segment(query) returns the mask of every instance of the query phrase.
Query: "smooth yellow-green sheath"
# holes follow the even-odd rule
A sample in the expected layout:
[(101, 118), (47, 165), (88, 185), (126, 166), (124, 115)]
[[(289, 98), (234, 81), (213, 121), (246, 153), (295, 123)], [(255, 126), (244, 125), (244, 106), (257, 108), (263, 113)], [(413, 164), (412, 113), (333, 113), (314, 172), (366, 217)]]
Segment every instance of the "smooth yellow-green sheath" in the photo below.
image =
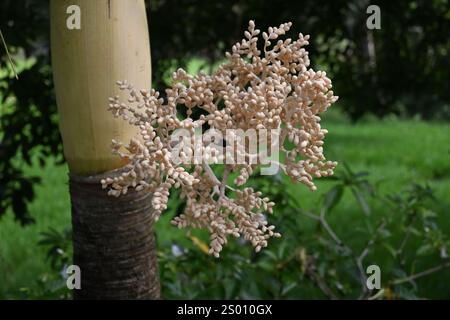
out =
[[(109, 96), (122, 95), (116, 85), (116, 81), (126, 79), (137, 88), (149, 89), (151, 85), (151, 68), (149, 36), (144, 0), (52, 0), (50, 5), (51, 9), (51, 44), (52, 63), (63, 144), (65, 156), (72, 174), (83, 175), (97, 174), (124, 166), (124, 161), (111, 153), (111, 139), (126, 142), (138, 133), (136, 128), (121, 120), (115, 119), (107, 109)], [(71, 16), (66, 9), (73, 4), (80, 7), (80, 29), (68, 29), (66, 22)]]

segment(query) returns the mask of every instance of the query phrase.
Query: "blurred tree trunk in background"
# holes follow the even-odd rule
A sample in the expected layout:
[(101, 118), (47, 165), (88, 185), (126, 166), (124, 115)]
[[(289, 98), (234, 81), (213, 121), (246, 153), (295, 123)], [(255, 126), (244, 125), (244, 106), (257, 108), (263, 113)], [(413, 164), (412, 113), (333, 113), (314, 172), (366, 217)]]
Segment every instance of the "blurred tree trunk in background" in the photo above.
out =
[[(65, 156), (69, 166), (74, 248), (74, 264), (81, 268), (81, 290), (75, 290), (74, 297), (78, 299), (136, 299), (159, 298), (159, 287), (152, 213), (150, 203), (151, 195), (132, 191), (120, 198), (111, 197), (101, 188), (100, 179), (105, 176), (118, 175), (125, 163), (111, 153), (111, 139), (128, 142), (137, 132), (125, 122), (114, 118), (107, 109), (108, 97), (121, 95), (114, 82), (127, 79), (138, 88), (150, 88), (151, 74), (149, 39), (145, 5), (143, 0), (107, 0), (103, 1), (81, 0), (51, 0), (51, 38), (53, 73)], [(80, 29), (69, 29), (66, 23), (77, 12), (66, 9), (74, 4), (80, 8)]]

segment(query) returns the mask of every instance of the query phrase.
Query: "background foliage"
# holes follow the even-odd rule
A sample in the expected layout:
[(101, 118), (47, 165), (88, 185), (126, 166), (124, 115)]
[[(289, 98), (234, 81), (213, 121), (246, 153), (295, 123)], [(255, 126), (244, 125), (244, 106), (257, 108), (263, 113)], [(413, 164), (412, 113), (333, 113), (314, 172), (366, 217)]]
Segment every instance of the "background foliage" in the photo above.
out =
[[(369, 258), (382, 262), (390, 270), (383, 297), (450, 296), (450, 292), (438, 281), (422, 282), (423, 290), (410, 281), (394, 287), (391, 282), (445, 263), (447, 246), (450, 173), (449, 125), (450, 113), (450, 8), (448, 0), (371, 1), (366, 0), (336, 1), (277, 0), (267, 1), (147, 0), (153, 65), (153, 86), (162, 89), (169, 73), (179, 66), (208, 71), (221, 59), (225, 50), (239, 39), (251, 18), (262, 28), (288, 21), (294, 22), (293, 31), (311, 35), (310, 53), (314, 67), (327, 71), (340, 98), (338, 109), (327, 121), (331, 128), (326, 144), (332, 147), (328, 158), (347, 161), (351, 170), (370, 172), (368, 181), (346, 177), (344, 166), (339, 180), (324, 182), (320, 194), (313, 196), (283, 180), (256, 180), (272, 197), (278, 198), (274, 221), (284, 229), (284, 240), (272, 245), (264, 254), (257, 256), (238, 244), (229, 249), (220, 264), (202, 253), (202, 234), (187, 235), (161, 227), (160, 256), (164, 292), (166, 297), (331, 297), (319, 282), (323, 280), (336, 297), (361, 296), (358, 270), (350, 267), (353, 257), (339, 245), (331, 246), (320, 222), (306, 215), (320, 213), (324, 206), (335, 231), (355, 253), (376, 234)], [(44, 261), (35, 269), (40, 275), (36, 283), (18, 292), (8, 287), (9, 295), (67, 297), (67, 292), (59, 291), (63, 283), (60, 272), (70, 256), (70, 232), (63, 233), (70, 222), (66, 188), (50, 190), (53, 183), (63, 185), (66, 180), (53, 89), (49, 47), (49, 21), (48, 2), (35, 0), (2, 0), (0, 4), (0, 27), (17, 64), (19, 80), (14, 78), (4, 51), (0, 48), (0, 220), (0, 287), (0, 295), (5, 294), (8, 271), (31, 259), (37, 242), (41, 241), (40, 253), (49, 248), (53, 266), (50, 273), (39, 272), (49, 264)], [(381, 30), (366, 29), (366, 8), (371, 3), (381, 7)], [(26, 248), (15, 253), (9, 246), (20, 241), (11, 234), (33, 233)], [(406, 233), (409, 247), (398, 254), (398, 242)], [(355, 221), (361, 222), (363, 238), (353, 235)], [(38, 223), (21, 230), (12, 220), (13, 216), (21, 224)], [(22, 279), (11, 283), (30, 283), (24, 272), (18, 274)], [(174, 198), (168, 217), (176, 213), (178, 204)], [(44, 199), (51, 207), (35, 205)], [(417, 118), (433, 121), (433, 125), (421, 122)], [(37, 265), (30, 262), (24, 265), (32, 269)], [(381, 221), (386, 221), (380, 231), (376, 231)], [(48, 233), (38, 239), (39, 231)], [(286, 196), (285, 189), (291, 190), (291, 196)], [(392, 118), (413, 119), (397, 121)]]

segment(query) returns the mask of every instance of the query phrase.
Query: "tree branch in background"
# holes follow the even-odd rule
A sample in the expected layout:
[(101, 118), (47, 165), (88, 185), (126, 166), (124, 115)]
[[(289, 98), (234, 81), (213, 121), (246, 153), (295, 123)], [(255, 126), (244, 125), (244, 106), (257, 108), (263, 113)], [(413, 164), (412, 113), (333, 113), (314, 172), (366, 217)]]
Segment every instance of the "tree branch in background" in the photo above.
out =
[(2, 32), (0, 28), (0, 36), (5, 49), (7, 55), (12, 69), (16, 79), (18, 79), (18, 75), (16, 71), (15, 65), (10, 54), (5, 40)]

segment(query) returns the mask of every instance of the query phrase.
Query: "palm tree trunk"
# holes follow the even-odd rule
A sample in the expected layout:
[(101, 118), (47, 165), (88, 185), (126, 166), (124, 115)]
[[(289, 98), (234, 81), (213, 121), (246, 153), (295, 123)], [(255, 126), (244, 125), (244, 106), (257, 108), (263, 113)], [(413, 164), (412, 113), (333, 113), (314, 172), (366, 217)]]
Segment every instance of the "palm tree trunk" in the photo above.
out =
[[(114, 118), (107, 109), (109, 97), (123, 94), (114, 86), (117, 80), (128, 80), (139, 88), (150, 88), (151, 72), (148, 27), (144, 0), (50, 0), (51, 18), (52, 63), (64, 153), (69, 166), (70, 175), (69, 182), (72, 210), (74, 250), (74, 263), (81, 268), (81, 290), (74, 290), (75, 299), (136, 299), (159, 298), (159, 287), (152, 213), (150, 204), (151, 194), (132, 191), (118, 198), (110, 197), (101, 187), (100, 181), (102, 177), (120, 173), (120, 168), (126, 164), (118, 157), (111, 155), (111, 139), (126, 142), (138, 132), (126, 122)], [(67, 8), (75, 6), (80, 8), (80, 29), (68, 28), (66, 22), (74, 11)]]
[(156, 256), (155, 238), (152, 229), (154, 219), (150, 202), (151, 195), (147, 192), (130, 192), (118, 198), (108, 196), (99, 183), (101, 176), (87, 177), (71, 176), (69, 185), (72, 205), (73, 240), (74, 252), (74, 264), (79, 266), (81, 270), (81, 290), (75, 290), (75, 299), (159, 299), (159, 287)]

